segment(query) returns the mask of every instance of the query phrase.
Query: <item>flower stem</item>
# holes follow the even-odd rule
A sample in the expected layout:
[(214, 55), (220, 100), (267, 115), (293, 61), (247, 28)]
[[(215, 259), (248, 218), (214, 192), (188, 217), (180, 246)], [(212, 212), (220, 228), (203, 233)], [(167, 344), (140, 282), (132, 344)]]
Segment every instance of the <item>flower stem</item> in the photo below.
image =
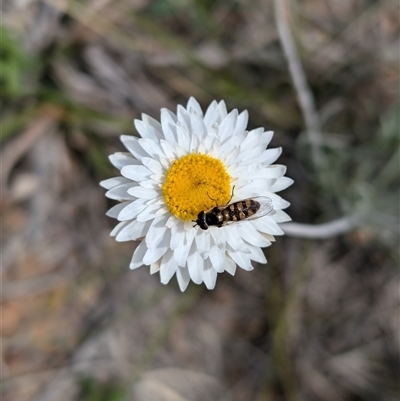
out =
[(308, 84), (305, 72), (301, 63), (289, 25), (287, 10), (288, 4), (283, 0), (274, 0), (275, 8), (275, 15), (278, 31), (279, 38), (286, 58), (288, 63), (290, 75), (295, 89), (297, 93), (298, 101), (304, 117), (309, 141), (311, 145), (312, 156), (315, 167), (322, 168), (325, 163), (321, 149), (321, 134), (320, 119), (317, 111), (313, 94)]
[(284, 223), (281, 227), (285, 233), (290, 236), (302, 238), (315, 239), (325, 239), (333, 237), (350, 231), (358, 226), (360, 222), (358, 218), (354, 216), (346, 216), (330, 222), (317, 225), (304, 224), (292, 222), (293, 223)]

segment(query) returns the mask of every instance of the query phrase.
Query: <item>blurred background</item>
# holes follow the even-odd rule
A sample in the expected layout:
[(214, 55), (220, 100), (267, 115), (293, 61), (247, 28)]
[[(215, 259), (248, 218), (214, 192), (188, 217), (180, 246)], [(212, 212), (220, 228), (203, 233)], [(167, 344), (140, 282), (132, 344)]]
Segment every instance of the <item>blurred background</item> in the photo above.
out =
[[(280, 13), (272, 0), (2, 0), (0, 79), (2, 100), (1, 197), (2, 241), (1, 342), (2, 401), (232, 401), (394, 401), (399, 399), (399, 166), (399, 3), (395, 0), (280, 0)], [(174, 277), (166, 287), (144, 267), (133, 272), (127, 268), (136, 243), (117, 243), (108, 235), (115, 223), (104, 214), (114, 203), (107, 200), (97, 182), (118, 174), (108, 161), (108, 154), (124, 149), (118, 138), (122, 134), (137, 135), (131, 121), (143, 112), (159, 119), (160, 108), (185, 104), (189, 96), (195, 96), (204, 108), (214, 99), (226, 101), (228, 108), (249, 109), (251, 128), (262, 126), (275, 131), (272, 147), (284, 147), (279, 163), (288, 165), (288, 174), (296, 183), (282, 194), (293, 205), (287, 210), (295, 222), (317, 224), (355, 215), (362, 224), (341, 235), (323, 239), (303, 239), (287, 235), (265, 250), (269, 263), (250, 272), (220, 275), (214, 292), (192, 284), (182, 295)], [(291, 32), (295, 51), (293, 60), (299, 62), (308, 81), (304, 92), (312, 102), (302, 108), (285, 53), (285, 32)]]

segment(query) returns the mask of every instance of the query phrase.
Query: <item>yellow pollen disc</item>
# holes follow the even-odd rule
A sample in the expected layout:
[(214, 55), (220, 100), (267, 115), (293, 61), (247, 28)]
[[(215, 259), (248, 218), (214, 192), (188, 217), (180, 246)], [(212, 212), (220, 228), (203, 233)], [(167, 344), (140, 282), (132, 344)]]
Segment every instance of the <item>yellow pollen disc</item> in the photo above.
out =
[(229, 200), (231, 196), (230, 177), (221, 161), (217, 159), (204, 154), (195, 154), (193, 153), (176, 160), (171, 166), (167, 172), (165, 182), (162, 188), (163, 194), (168, 208), (171, 213), (182, 220), (196, 220), (199, 212), (204, 210), (208, 210), (217, 205), (220, 206), (225, 205)]

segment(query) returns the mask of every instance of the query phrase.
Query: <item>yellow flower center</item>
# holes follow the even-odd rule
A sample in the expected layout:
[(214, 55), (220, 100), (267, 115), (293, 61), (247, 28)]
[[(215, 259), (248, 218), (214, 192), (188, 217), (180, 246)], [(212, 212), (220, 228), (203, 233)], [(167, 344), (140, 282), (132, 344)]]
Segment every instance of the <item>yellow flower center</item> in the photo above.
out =
[(166, 178), (162, 191), (168, 208), (171, 213), (182, 220), (196, 220), (199, 212), (204, 210), (208, 210), (217, 205), (223, 205), (227, 203), (231, 196), (231, 190), (230, 186), (231, 178), (222, 162), (217, 159), (204, 154), (195, 154), (193, 153), (176, 160), (167, 171)]

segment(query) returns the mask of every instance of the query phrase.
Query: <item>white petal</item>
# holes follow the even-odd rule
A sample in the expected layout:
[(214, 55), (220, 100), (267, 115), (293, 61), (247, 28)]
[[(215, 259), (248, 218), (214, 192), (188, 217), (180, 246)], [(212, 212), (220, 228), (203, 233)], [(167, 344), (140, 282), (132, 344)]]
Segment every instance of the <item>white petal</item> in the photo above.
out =
[(171, 243), (170, 245), (173, 250), (177, 248), (179, 245), (184, 243), (185, 237), (185, 231), (182, 224), (176, 224), (171, 230)]
[(193, 133), (191, 136), (191, 141), (189, 147), (191, 153), (196, 152), (198, 151), (199, 143), (199, 139), (197, 135), (198, 134)]
[(157, 159), (161, 153), (161, 148), (160, 150), (159, 142), (151, 139), (149, 138), (142, 138), (138, 140), (138, 141), (140, 145), (152, 158)]
[(134, 197), (145, 199), (152, 199), (157, 198), (160, 196), (160, 192), (153, 189), (145, 188), (144, 188), (140, 186), (135, 186), (137, 187), (133, 187), (128, 190), (129, 195), (136, 196)]
[[(240, 200), (242, 200), (248, 197), (249, 196), (241, 197), (237, 196), (237, 190), (241, 188), (246, 186), (249, 182), (249, 180), (245, 180), (241, 178), (237, 179), (233, 179), (231, 184), (235, 186), (234, 191), (233, 197), (231, 201), (236, 202)], [(244, 177), (250, 177), (251, 175), (248, 171)], [(231, 169), (234, 170), (234, 168)]]
[(186, 155), (188, 153), (182, 149), (179, 144), (176, 144), (174, 148), (174, 153), (178, 156), (176, 157), (180, 158)]
[(209, 257), (212, 265), (215, 270), (216, 271), (220, 273), (224, 271), (225, 267), (226, 257), (224, 252), (217, 246), (213, 246), (210, 251)]
[(251, 246), (250, 244), (249, 248), (250, 252), (250, 258), (255, 261), (259, 263), (266, 264), (267, 262), (267, 260), (261, 248), (260, 248), (256, 246)]
[(224, 160), (224, 162), (226, 166), (230, 166), (234, 163), (235, 163), (240, 152), (240, 148), (239, 147), (235, 147), (230, 153)]
[[(176, 155), (174, 146), (170, 143), (164, 140), (161, 140), (160, 143), (162, 149), (166, 157), (170, 159), (175, 159), (177, 155)], [(175, 146), (175, 143), (174, 144)]]
[(242, 152), (248, 149), (252, 149), (256, 147), (260, 147), (261, 149), (265, 146), (261, 146), (262, 144), (262, 139), (264, 134), (265, 136), (264, 129), (262, 128), (258, 128), (250, 131), (245, 135), (245, 139), (241, 145)]
[(223, 119), (228, 115), (227, 110), (225, 102), (223, 100), (219, 102), (218, 107), (218, 112), (220, 117), (218, 122), (223, 121)]
[(279, 178), (283, 176), (286, 172), (287, 169), (286, 166), (277, 164), (273, 164), (275, 165), (270, 165), (266, 170), (265, 174), (265, 178)]
[(120, 138), (124, 145), (131, 153), (137, 160), (141, 160), (143, 157), (147, 157), (149, 156), (139, 144), (138, 139), (138, 138), (132, 136), (122, 135)]
[(278, 148), (268, 149), (263, 152), (261, 156), (261, 159), (264, 164), (271, 164), (275, 162), (278, 159), (282, 152), (282, 148), (280, 147)]
[(190, 281), (190, 277), (187, 268), (178, 267), (177, 271), (176, 272), (178, 282), (180, 289), (182, 292), (185, 291)]
[(244, 132), (246, 129), (248, 122), (248, 114), (247, 110), (245, 110), (241, 113), (240, 113), (237, 119), (236, 126), (234, 131), (234, 135), (237, 135)]
[(156, 273), (160, 270), (161, 260), (160, 258), (159, 260), (151, 264), (150, 269), (150, 274), (152, 274)]
[(156, 213), (160, 208), (160, 206), (158, 205), (149, 205), (137, 216), (137, 220), (140, 221), (144, 222), (150, 220), (152, 220), (157, 216)]
[(238, 159), (240, 160), (241, 167), (242, 166), (254, 165), (255, 163), (259, 163), (261, 158), (263, 149), (259, 147), (255, 148), (251, 148), (241, 152)]
[(106, 215), (109, 217), (113, 218), (117, 218), (122, 209), (123, 209), (127, 206), (133, 202), (130, 201), (125, 201), (114, 206), (110, 209), (107, 211)]
[(285, 212), (282, 210), (276, 210), (276, 212), (274, 215), (270, 216), (269, 217), (273, 219), (275, 222), (280, 223), (291, 221), (291, 219), (289, 215)]
[(143, 165), (145, 166), (154, 173), (158, 175), (163, 175), (164, 171), (164, 170), (161, 164), (157, 161), (153, 159), (149, 158), (143, 158), (142, 161)]
[(235, 148), (239, 147), (240, 150), (240, 143), (238, 143), (234, 140), (229, 140), (231, 141), (226, 141), (223, 143), (221, 143), (219, 153), (217, 156), (219, 159), (224, 160)]
[(178, 143), (183, 150), (187, 153), (189, 153), (190, 149), (190, 136), (187, 131), (186, 127), (178, 121), (176, 125), (177, 127), (177, 137)]
[(184, 244), (186, 235), (185, 230), (183, 227), (183, 224), (177, 223), (171, 230), (172, 235), (171, 240), (171, 249), (175, 249), (179, 247), (180, 245)]
[(116, 186), (109, 190), (105, 195), (107, 197), (111, 199), (120, 200), (134, 200), (133, 196), (129, 194), (129, 190), (133, 189), (134, 188), (134, 184), (130, 181), (129, 183)]
[(186, 108), (189, 112), (190, 113), (192, 108), (199, 116), (201, 116), (202, 118), (203, 114), (202, 110), (198, 102), (194, 97), (190, 97), (187, 103), (187, 107)]
[(154, 129), (153, 133), (155, 133), (158, 139), (162, 139), (164, 136), (162, 132), (162, 127), (160, 123), (155, 119), (143, 113), (142, 116), (142, 118), (143, 122), (153, 127)]
[(294, 181), (290, 178), (286, 177), (282, 177), (278, 179), (277, 179), (274, 184), (270, 187), (270, 191), (273, 192), (278, 192), (283, 190), (287, 188), (291, 185), (292, 185)]
[(150, 225), (150, 222), (139, 222), (136, 220), (134, 220), (120, 231), (116, 237), (116, 241), (121, 242), (133, 240), (136, 240), (140, 238), (144, 237), (147, 232)]
[(101, 181), (99, 185), (108, 190), (117, 186), (123, 184), (131, 183), (131, 181), (124, 177), (114, 177)]
[(158, 134), (156, 130), (150, 125), (140, 120), (136, 119), (134, 121), (134, 125), (136, 129), (142, 138), (148, 138), (154, 140), (155, 140), (159, 139), (157, 134)]
[(284, 175), (286, 171), (286, 167), (281, 165), (276, 165), (276, 164), (268, 166), (264, 166), (256, 164), (249, 166), (239, 166), (235, 172), (237, 175), (248, 174), (249, 170), (251, 170), (251, 175), (252, 179), (260, 179), (258, 178), (267, 179), (278, 179)]
[(187, 244), (191, 244), (193, 241), (195, 236), (196, 236), (198, 228), (197, 229), (193, 228), (193, 222), (189, 221), (185, 221), (183, 225), (183, 226), (185, 230), (185, 239), (184, 243)]
[(170, 236), (170, 232), (171, 231), (167, 230), (158, 245), (154, 248), (153, 247), (148, 249), (148, 250), (143, 258), (143, 263), (147, 265), (150, 265), (158, 260), (167, 252), (169, 248)]
[(274, 220), (268, 216), (264, 216), (264, 217), (250, 221), (250, 224), (258, 231), (274, 235), (283, 235), (284, 233), (277, 223)]
[(233, 134), (236, 123), (236, 122), (238, 115), (238, 110), (234, 109), (225, 117), (219, 126), (219, 139), (223, 142), (226, 140), (230, 140)]
[(209, 256), (208, 255), (210, 248), (210, 238), (211, 238), (209, 234), (203, 230), (199, 231), (195, 238), (196, 244), (197, 249), (200, 255), (205, 259)]
[(160, 279), (161, 283), (166, 284), (167, 284), (175, 273), (178, 267), (173, 257), (173, 252), (169, 249), (164, 255), (162, 258), (161, 262), (160, 271)]
[(266, 192), (270, 192), (269, 189), (271, 185), (275, 182), (275, 179), (255, 179), (250, 181), (250, 180), (243, 185), (243, 181), (235, 182), (235, 198), (240, 200), (252, 197), (262, 196)]
[(247, 221), (242, 223), (241, 227), (239, 229), (242, 239), (255, 246), (261, 247), (265, 247), (270, 245), (271, 243), (261, 236), (256, 229), (255, 226), (252, 225), (252, 221)]
[[(251, 180), (266, 180), (269, 182), (269, 186), (272, 186), (276, 182), (277, 178), (271, 177), (270, 171), (274, 172), (276, 169), (270, 169), (271, 166), (267, 167), (258, 166), (257, 164), (253, 166), (247, 166), (247, 168), (243, 166), (236, 169), (235, 174), (236, 174), (242, 177), (251, 177)], [(250, 180), (244, 181), (240, 179), (241, 183), (245, 182), (245, 185), (249, 184)], [(244, 186), (243, 184), (240, 186)]]
[(180, 223), (180, 219), (176, 218), (175, 216), (171, 215), (168, 219), (166, 223), (166, 226), (171, 229), (178, 225)]
[(174, 259), (178, 266), (182, 267), (186, 266), (187, 260), (190, 250), (192, 246), (192, 243), (188, 244), (185, 244), (181, 243), (178, 247), (174, 249)]
[(165, 205), (165, 203), (160, 192), (159, 196), (151, 199), (145, 200), (145, 203), (148, 205), (159, 205), (160, 207)]
[(118, 169), (120, 170), (123, 166), (128, 165), (136, 165), (140, 164), (140, 161), (139, 161), (133, 157), (130, 153), (124, 152), (119, 152), (118, 153), (114, 153), (114, 154), (109, 156), (109, 159), (114, 166)]
[(227, 243), (228, 243), (233, 250), (242, 252), (246, 252), (247, 250), (246, 246), (241, 238), (239, 231), (239, 227), (238, 227), (233, 224), (225, 228), (223, 228)]
[(219, 158), (221, 146), (221, 144), (218, 138), (216, 138), (213, 143), (211, 148), (208, 153), (210, 156), (214, 157)]
[(149, 248), (153, 247), (153, 248), (157, 246), (161, 241), (161, 240), (164, 236), (166, 231), (167, 231), (167, 227), (165, 226), (166, 218), (167, 217), (162, 216), (155, 219), (154, 219), (146, 235), (145, 239), (146, 243)]
[(208, 290), (214, 289), (216, 283), (217, 275), (217, 271), (211, 266), (211, 262), (207, 259), (205, 262), (203, 274), (202, 273), (203, 280)]
[(129, 166), (124, 166), (121, 170), (121, 174), (125, 177), (131, 180), (136, 181), (141, 181), (149, 178), (152, 173), (151, 171), (142, 165), (127, 165)]
[(220, 116), (217, 102), (214, 100), (209, 106), (206, 111), (204, 119), (204, 123), (206, 127), (207, 130), (209, 130), (213, 124), (218, 123), (220, 120)]
[(197, 149), (197, 153), (206, 154), (206, 149), (203, 141), (201, 140), (199, 143), (199, 145)]
[(241, 147), (244, 152), (247, 149), (258, 148), (262, 151), (268, 146), (273, 136), (273, 131), (266, 131), (262, 128), (258, 128), (253, 130), (252, 130), (247, 133)]
[(160, 184), (162, 186), (164, 182), (165, 177), (163, 176), (165, 175), (159, 174), (152, 174), (150, 177), (150, 179), (154, 181), (156, 183)]
[(263, 133), (262, 138), (262, 143), (263, 147), (267, 147), (271, 141), (273, 137), (274, 133), (273, 131), (267, 131)]
[(159, 191), (160, 189), (161, 191), (162, 184), (158, 183), (151, 179), (147, 179), (149, 180), (144, 180), (139, 182), (139, 184), (141, 187), (148, 188)]
[(273, 235), (261, 232), (259, 233), (265, 238), (271, 242), (271, 243), (276, 241), (275, 237)]
[(235, 263), (243, 269), (249, 271), (254, 269), (254, 268), (251, 263), (250, 259), (247, 254), (242, 254), (244, 253), (238, 252), (228, 251), (228, 255), (232, 258)]
[(237, 266), (235, 262), (228, 256), (226, 258), (225, 271), (226, 271), (233, 276), (234, 275), (235, 275), (236, 270), (236, 266)]
[(233, 140), (237, 143), (241, 143), (243, 142), (245, 138), (245, 134), (247, 131), (243, 132), (233, 135), (235, 136), (231, 139)]
[(184, 128), (185, 126), (186, 131), (191, 133), (192, 131), (191, 122), (190, 118), (189, 113), (183, 106), (179, 105), (177, 107), (177, 122), (179, 122)]
[(130, 265), (130, 269), (134, 269), (143, 265), (143, 258), (145, 254), (147, 251), (147, 247), (144, 241), (142, 241), (138, 246), (135, 251), (132, 258)]
[(209, 154), (210, 150), (211, 149), (213, 145), (215, 140), (217, 139), (216, 135), (212, 133), (208, 133), (204, 139), (203, 142), (206, 152), (206, 154)]
[(290, 206), (290, 203), (278, 195), (273, 193), (269, 191), (261, 191), (260, 194), (260, 196), (265, 196), (269, 197), (272, 201), (274, 209), (277, 210), (284, 209)]
[(123, 221), (130, 220), (135, 218), (146, 208), (145, 201), (142, 199), (136, 199), (135, 201), (131, 202), (123, 209), (121, 211), (118, 216), (118, 220)]
[(173, 162), (174, 161), (168, 158), (163, 154), (162, 153), (159, 157), (159, 159), (160, 163), (165, 170), (168, 170)]
[(157, 216), (165, 215), (166, 219), (168, 219), (170, 217), (169, 212), (166, 206), (162, 206), (157, 210), (156, 215)]
[(240, 200), (249, 198), (260, 195), (258, 191), (259, 189), (258, 187), (252, 184), (252, 182), (248, 184), (242, 187), (241, 188), (239, 184), (235, 186), (234, 200), (235, 202), (238, 198)]
[(172, 112), (167, 109), (163, 108), (161, 111), (161, 121), (162, 129), (164, 134), (165, 140), (171, 144), (175, 144), (176, 142), (176, 117)]
[(210, 227), (209, 230), (209, 232), (215, 244), (219, 247), (224, 251), (225, 251), (226, 241), (225, 230), (215, 227)]
[(128, 222), (121, 222), (116, 225), (112, 231), (111, 230), (110, 236), (115, 236), (125, 227), (129, 224), (130, 224), (129, 220)]
[(187, 264), (190, 277), (194, 283), (199, 284), (201, 284), (202, 280), (202, 273), (204, 264), (204, 260), (200, 255), (194, 246), (188, 256)]
[(207, 133), (206, 127), (205, 127), (203, 119), (196, 113), (190, 113), (190, 118), (192, 129), (192, 133), (196, 133), (200, 140), (201, 142), (206, 137)]

